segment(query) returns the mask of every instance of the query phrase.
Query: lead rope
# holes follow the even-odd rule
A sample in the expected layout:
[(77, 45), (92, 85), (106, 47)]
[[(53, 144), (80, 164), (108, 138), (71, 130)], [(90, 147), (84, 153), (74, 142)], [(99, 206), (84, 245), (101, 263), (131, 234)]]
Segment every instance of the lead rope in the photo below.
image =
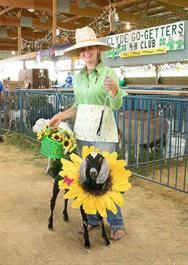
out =
[[(101, 115), (99, 125), (97, 131), (97, 135), (100, 136), (101, 136), (102, 124), (103, 124), (104, 112), (104, 108), (101, 113)], [(107, 95), (109, 94), (106, 93), (104, 104), (104, 106), (106, 106), (107, 100)]]

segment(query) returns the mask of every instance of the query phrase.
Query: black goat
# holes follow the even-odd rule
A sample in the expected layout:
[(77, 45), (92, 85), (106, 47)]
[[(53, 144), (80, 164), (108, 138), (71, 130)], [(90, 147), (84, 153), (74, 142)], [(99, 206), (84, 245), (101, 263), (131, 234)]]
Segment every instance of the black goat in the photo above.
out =
[[(95, 195), (95, 196), (100, 195), (104, 193), (109, 189), (109, 185), (111, 185), (111, 180), (109, 174), (109, 170), (107, 162), (105, 158), (100, 154), (95, 153), (91, 153), (91, 154), (87, 156), (85, 160), (82, 163), (80, 169), (80, 182), (82, 186), (86, 191), (91, 193)], [(84, 245), (86, 248), (90, 248), (90, 244), (88, 232), (88, 221), (87, 216), (82, 206), (80, 208), (83, 221), (84, 239)], [(105, 245), (110, 245), (110, 242), (108, 238), (105, 230), (103, 217), (99, 214), (97, 214), (102, 227), (102, 236), (105, 242)]]
[[(80, 170), (80, 182), (84, 190), (93, 194), (96, 196), (104, 194), (108, 190), (111, 185), (111, 179), (109, 175), (109, 170), (107, 162), (105, 158), (101, 155), (96, 153), (91, 153), (93, 154), (88, 155), (81, 165)], [(50, 206), (51, 212), (49, 219), (48, 226), (49, 229), (53, 229), (53, 213), (55, 206), (57, 196), (60, 190), (58, 184), (59, 179), (58, 178), (59, 172), (62, 167), (61, 161), (58, 159), (53, 161), (52, 167), (49, 172), (52, 177), (54, 178), (53, 193), (51, 200)], [(84, 245), (86, 248), (90, 248), (90, 244), (88, 232), (88, 222), (87, 215), (84, 210), (82, 206), (80, 208), (83, 222), (84, 236)], [(106, 246), (110, 245), (110, 242), (108, 238), (105, 230), (103, 217), (98, 214), (99, 220), (101, 224), (102, 228), (102, 236), (104, 239)], [(68, 199), (65, 199), (63, 214), (64, 216), (64, 221), (68, 221), (68, 212), (67, 214)]]

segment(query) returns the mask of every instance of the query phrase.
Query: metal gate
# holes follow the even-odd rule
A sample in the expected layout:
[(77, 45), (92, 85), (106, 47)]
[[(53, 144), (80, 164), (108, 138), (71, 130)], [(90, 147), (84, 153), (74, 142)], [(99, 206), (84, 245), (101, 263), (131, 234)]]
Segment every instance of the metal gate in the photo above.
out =
[[(187, 161), (187, 157), (188, 149), (187, 145), (188, 141), (188, 98), (176, 98), (172, 96), (149, 96), (136, 95), (124, 97), (123, 106), (119, 111), (115, 111), (115, 116), (119, 130), (119, 135), (120, 143), (117, 149), (120, 157), (126, 158), (129, 168), (133, 171), (135, 175), (161, 184), (183, 192), (188, 192)], [(5, 102), (1, 104), (1, 111), (0, 128), (5, 130), (16, 131), (31, 137), (35, 138), (32, 128), (38, 118), (42, 118), (49, 119), (62, 108), (66, 109), (73, 105), (74, 97), (73, 93), (68, 92), (62, 93), (58, 91), (53, 91), (19, 90), (10, 96), (5, 92)]]

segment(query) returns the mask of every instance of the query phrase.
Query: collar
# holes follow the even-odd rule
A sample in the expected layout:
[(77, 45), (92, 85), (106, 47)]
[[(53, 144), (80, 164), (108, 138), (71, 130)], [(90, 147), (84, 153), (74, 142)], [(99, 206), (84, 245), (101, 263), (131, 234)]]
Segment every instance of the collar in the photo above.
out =
[[(96, 67), (95, 69), (97, 72), (99, 74), (104, 65), (101, 61)], [(86, 74), (87, 70), (86, 66), (84, 66), (82, 70), (81, 69), (80, 73), (85, 74)]]

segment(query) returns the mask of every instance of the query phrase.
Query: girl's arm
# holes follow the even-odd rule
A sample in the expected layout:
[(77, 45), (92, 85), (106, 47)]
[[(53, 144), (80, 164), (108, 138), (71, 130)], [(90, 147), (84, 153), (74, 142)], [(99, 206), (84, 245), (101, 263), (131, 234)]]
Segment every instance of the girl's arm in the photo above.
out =
[(58, 125), (62, 120), (66, 120), (72, 118), (74, 118), (76, 116), (77, 110), (76, 108), (72, 107), (62, 112), (60, 112), (55, 115), (50, 119), (49, 126), (51, 126)]

